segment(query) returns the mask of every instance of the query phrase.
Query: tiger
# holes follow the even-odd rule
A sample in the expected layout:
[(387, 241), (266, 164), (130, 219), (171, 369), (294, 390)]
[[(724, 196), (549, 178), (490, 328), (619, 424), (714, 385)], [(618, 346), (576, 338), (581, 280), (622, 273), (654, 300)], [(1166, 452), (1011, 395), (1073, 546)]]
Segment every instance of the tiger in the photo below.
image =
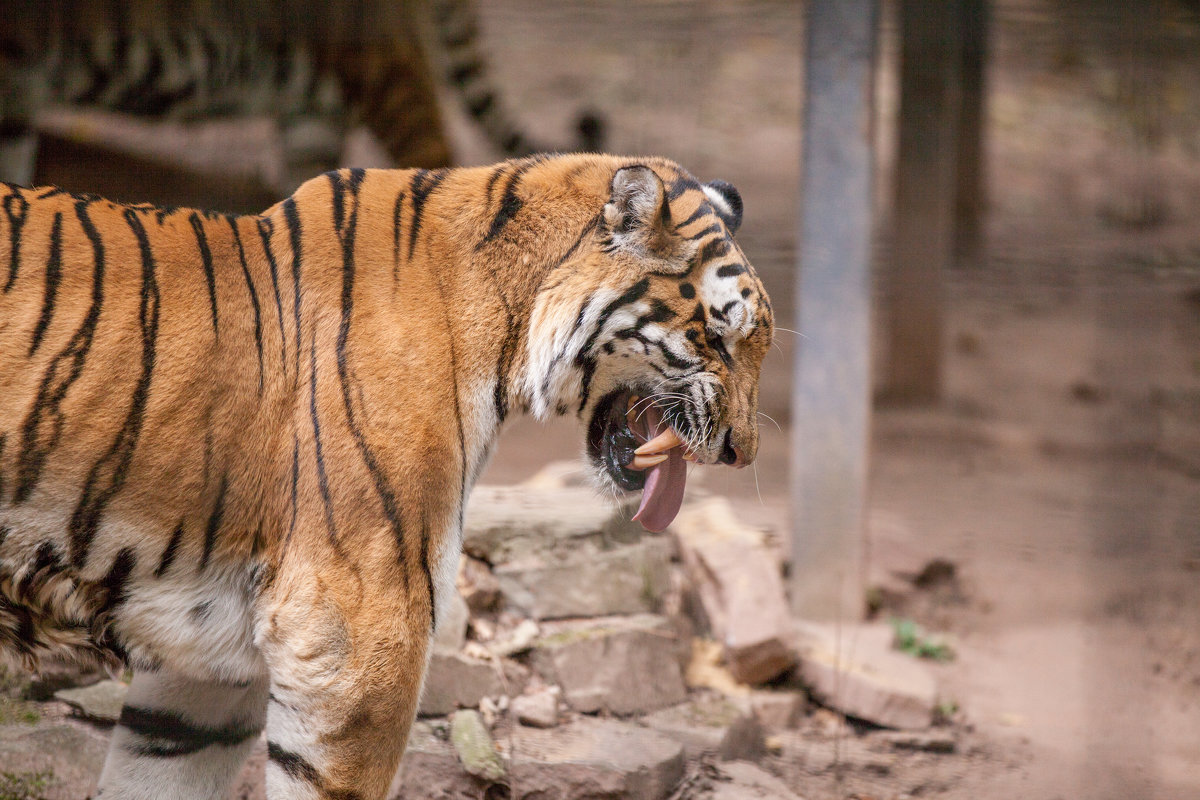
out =
[[(442, 64), (445, 80), (498, 152), (512, 158), (551, 148), (529, 137), (513, 120), (492, 81), (480, 43), (476, 11), (470, 0), (430, 0), (428, 8), (363, 1), (326, 8), (301, 1), (211, 4), (200, 0), (111, 3), (18, 0), (0, 19), (0, 180), (23, 184), (33, 182), (37, 148), (36, 117), (40, 108), (55, 104), (125, 113), (143, 118), (189, 121), (212, 117), (271, 116), (278, 124), (284, 165), (277, 189), (288, 194), (305, 178), (340, 165), (347, 131), (362, 123), (377, 137), (395, 164), (427, 168), (450, 167), (453, 155), (436, 94), (435, 62)], [(571, 145), (589, 152), (604, 148), (605, 121), (592, 111), (581, 111), (576, 122), (577, 140)]]
[(407, 742), (435, 633), (453, 594), (467, 499), (506, 420), (517, 414), (578, 419), (586, 462), (600, 492), (641, 495), (635, 518), (648, 530), (665, 530), (681, 507), (690, 464), (744, 467), (756, 459), (759, 370), (774, 333), (768, 295), (735, 237), (744, 211), (739, 192), (723, 180), (702, 183), (672, 160), (572, 153), (510, 160), (484, 168), (329, 171), (256, 217), (122, 203), (56, 189), (4, 185), (0, 218), (0, 649), (32, 670), (47, 657), (127, 667), (133, 676), (98, 784), (103, 800), (223, 798), (238, 767), (265, 730), (267, 798), (365, 800), (383, 797)]

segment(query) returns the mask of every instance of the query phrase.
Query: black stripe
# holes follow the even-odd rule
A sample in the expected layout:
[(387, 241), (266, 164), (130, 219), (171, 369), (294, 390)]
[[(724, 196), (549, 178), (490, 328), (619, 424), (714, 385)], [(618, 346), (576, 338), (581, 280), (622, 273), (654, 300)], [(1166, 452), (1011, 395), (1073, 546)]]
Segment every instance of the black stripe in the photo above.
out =
[(292, 266), (295, 338), (295, 379), (299, 381), (301, 343), (301, 311), (300, 307), (301, 299), (300, 279), (301, 275), (301, 228), (298, 213), (294, 199), (289, 197), (282, 205), (289, 231), (292, 254)]
[(422, 530), (420, 552), (421, 562), (426, 581), (426, 587), (430, 613), (430, 623), (429, 631), (431, 636), (436, 629), (437, 620), (435, 595), (429, 556), (429, 543), (431, 534), (424, 509), (422, 509)]
[(323, 782), (319, 773), (308, 761), (298, 754), (285, 750), (275, 743), (268, 741), (267, 750), (268, 759), (280, 766), (283, 771), (292, 778), (305, 781), (320, 788)]
[(393, 279), (394, 283), (398, 279), (399, 265), (399, 259), (401, 232), (401, 219), (403, 204), (406, 195), (403, 191), (398, 194), (394, 205), (393, 214)]
[(702, 191), (702, 187), (694, 178), (685, 175), (681, 175), (671, 180), (668, 186), (668, 196), (670, 200), (675, 200), (689, 190)]
[(4, 198), (3, 205), (4, 211), (9, 221), (9, 267), (7, 280), (3, 288), (4, 293), (10, 291), (16, 279), (20, 263), (20, 249), (22, 229), (26, 221), (29, 204), (16, 188), (12, 186), (13, 192)]
[(83, 566), (104, 509), (122, 487), (140, 434), (155, 364), (160, 300), (156, 276), (156, 265), (146, 233), (137, 212), (127, 209), (124, 216), (139, 243), (142, 263), (142, 280), (139, 319), (142, 342), (141, 374), (133, 392), (130, 410), (111, 447), (92, 467), (86, 480), (79, 503), (68, 525), (72, 563), (77, 567)]
[(182, 518), (174, 530), (160, 559), (160, 563), (154, 572), (155, 577), (160, 578), (164, 576), (169, 569), (176, 557), (181, 543), (184, 530), (184, 526)]
[(713, 213), (710, 205), (706, 202), (701, 202), (695, 211), (684, 220), (680, 222), (675, 226), (677, 230), (686, 226), (708, 215)]
[(210, 300), (211, 318), (214, 337), (219, 340), (218, 313), (214, 269), (211, 251), (203, 228), (203, 224), (198, 213), (194, 212), (189, 215), (189, 221), (196, 237), (199, 251), (205, 275)]
[(607, 321), (613, 313), (623, 306), (635, 302), (643, 297), (649, 289), (649, 278), (643, 278), (620, 296), (607, 304), (601, 312), (588, 338), (575, 356), (575, 364), (583, 369), (583, 376), (579, 409), (581, 411), (586, 407), (590, 394), (590, 382), (595, 369), (595, 361), (591, 353), (597, 339), (601, 334)]
[[(104, 247), (98, 231), (86, 212), (89, 201), (81, 200), (75, 206), (77, 216), (93, 247), (94, 267), (91, 303), (84, 319), (66, 346), (51, 362), (44, 375), (34, 404), (22, 427), (22, 447), (17, 460), (17, 474), (12, 503), (19, 504), (27, 500), (38, 481), (42, 467), (50, 451), (57, 446), (65, 419), (60, 411), (60, 406), (70, 387), (81, 373), (92, 343), (103, 302), (103, 281), (105, 269)], [(66, 361), (70, 361), (70, 369), (64, 377), (59, 375)], [(49, 427), (48, 431), (43, 430), (43, 423)]]
[(515, 168), (508, 177), (502, 197), (499, 208), (493, 218), (488, 231), (475, 249), (480, 249), (495, 238), (503, 228), (523, 207), (524, 202), (516, 193), (517, 187), (524, 173), (538, 162), (534, 161), (528, 161)]
[(721, 231), (719, 224), (714, 223), (686, 237), (685, 241), (697, 241), (711, 234), (720, 233)]
[(203, 572), (209, 563), (215, 544), (217, 535), (220, 529), (224, 513), (225, 496), (227, 489), (227, 475), (223, 474), (219, 486), (213, 509), (206, 524), (202, 553), (197, 572)]
[(62, 258), (62, 213), (56, 211), (51, 233), (49, 253), (45, 273), (45, 287), (41, 314), (34, 331), (27, 357), (32, 357), (38, 348), (53, 316), (58, 286), (61, 278)]
[(520, 329), (515, 317), (502, 297), (506, 311), (506, 331), (497, 362), (494, 392), (494, 409), (498, 422), (503, 422), (506, 418), (508, 411), (508, 374), (511, 363), (516, 354)]
[(317, 385), (316, 348), (316, 336), (314, 331), (310, 353), (310, 414), (314, 437), (319, 489), (324, 506), (324, 511), (328, 534), (331, 540), (336, 543), (337, 535), (330, 491), (325, 467), (316, 400)]
[(263, 349), (262, 342), (261, 310), (256, 289), (248, 268), (238, 226), (235, 218), (227, 217), (237, 249), (244, 279), (248, 289), (254, 314), (254, 333), (259, 370), (258, 393), (262, 394), (264, 387)]
[(134, 548), (126, 547), (119, 551), (109, 570), (98, 584), (104, 591), (104, 599), (96, 611), (97, 616), (104, 617), (110, 615), (118, 609), (126, 600), (128, 595), (127, 584), (137, 560)]
[(736, 263), (722, 265), (717, 271), (717, 276), (722, 278), (733, 277), (746, 272), (746, 269), (743, 265)]
[(177, 712), (126, 705), (122, 708), (118, 724), (145, 740), (141, 742), (128, 742), (125, 747), (135, 755), (167, 758), (188, 755), (213, 745), (228, 747), (236, 746), (258, 735), (261, 729), (255, 726), (238, 723), (231, 723), (218, 727), (211, 727), (193, 722)]
[(341, 303), (341, 317), (336, 345), (337, 367), (341, 392), (349, 429), (360, 455), (370, 474), (385, 514), (393, 531), (401, 561), (403, 561), (404, 547), (403, 520), (394, 489), (389, 483), (355, 416), (351, 394), (347, 350), (349, 331), (353, 316), (355, 271), (356, 265), (354, 252), (359, 204), (358, 194), (363, 175), (361, 170), (352, 170), (349, 179), (344, 185), (339, 175), (333, 180), (336, 197), (342, 197), (348, 189), (354, 204), (347, 219), (335, 203), (334, 214), (335, 229), (342, 246), (343, 272)]
[(257, 223), (264, 250), (268, 263), (277, 311), (277, 316), (281, 341), (281, 359), (280, 368), (286, 376), (286, 334), (284, 328), (282, 305), (278, 279), (278, 267), (270, 242), (274, 227), (272, 219), (267, 218), (258, 218)]
[(61, 558), (53, 543), (44, 540), (36, 549), (33, 564), (31, 568), (17, 585), (15, 594), (17, 598), (22, 598), (27, 596), (31, 587), (35, 582), (46, 575), (59, 572), (62, 568)]
[(409, 191), (412, 197), (413, 214), (410, 223), (408, 251), (407, 257), (411, 260), (423, 218), (424, 204), (430, 195), (444, 179), (447, 174), (446, 170), (437, 170), (432, 173), (426, 170), (418, 170), (413, 176), (410, 183)]
[(284, 543), (285, 549), (292, 536), (296, 527), (298, 516), (298, 491), (299, 469), (299, 446), (298, 435), (294, 433), (293, 440), (293, 453), (291, 483), (291, 501), (292, 513), (288, 531)]

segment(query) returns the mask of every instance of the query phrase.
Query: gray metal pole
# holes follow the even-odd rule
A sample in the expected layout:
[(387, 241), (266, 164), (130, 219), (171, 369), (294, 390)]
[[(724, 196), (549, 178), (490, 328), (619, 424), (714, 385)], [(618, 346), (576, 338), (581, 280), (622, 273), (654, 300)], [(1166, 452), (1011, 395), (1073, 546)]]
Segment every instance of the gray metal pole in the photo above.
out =
[(877, 0), (812, 0), (809, 5), (805, 50), (806, 100), (803, 116), (799, 272), (796, 284), (799, 331), (792, 400), (792, 598), (794, 611), (808, 619), (859, 620), (864, 606), (861, 565), (870, 401), (870, 247), (872, 228), (872, 79), (876, 42)]

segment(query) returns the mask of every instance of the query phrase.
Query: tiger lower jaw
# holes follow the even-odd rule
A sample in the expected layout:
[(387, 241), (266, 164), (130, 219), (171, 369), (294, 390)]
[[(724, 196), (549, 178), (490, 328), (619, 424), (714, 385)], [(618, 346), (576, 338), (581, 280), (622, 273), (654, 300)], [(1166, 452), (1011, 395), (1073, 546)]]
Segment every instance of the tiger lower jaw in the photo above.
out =
[(686, 481), (686, 462), (696, 460), (677, 433), (665, 422), (661, 411), (646, 399), (627, 389), (618, 389), (603, 397), (596, 406), (588, 430), (587, 455), (606, 481), (618, 489), (626, 491), (643, 490), (642, 501), (634, 518), (648, 530), (661, 532), (673, 519), (681, 507)]

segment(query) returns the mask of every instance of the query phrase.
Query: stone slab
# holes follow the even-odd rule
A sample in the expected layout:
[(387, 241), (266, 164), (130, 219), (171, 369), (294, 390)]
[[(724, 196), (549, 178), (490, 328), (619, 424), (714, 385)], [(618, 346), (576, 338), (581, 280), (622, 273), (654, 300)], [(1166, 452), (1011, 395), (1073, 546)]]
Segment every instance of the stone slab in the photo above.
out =
[[(517, 726), (510, 741), (507, 736), (499, 737), (495, 745), (507, 756), (508, 773), (504, 781), (513, 800), (576, 800), (580, 798), (605, 798), (609, 800), (661, 800), (669, 795), (682, 776), (686, 765), (681, 744), (634, 723), (584, 717), (549, 731)], [(465, 774), (450, 743), (427, 723), (418, 723), (413, 730), (409, 746), (388, 796), (393, 800), (414, 800), (435, 797), (482, 797), (489, 783)]]
[(845, 624), (838, 628), (830, 624), (796, 623), (795, 640), (800, 660), (800, 674), (810, 693), (818, 702), (843, 713), (884, 727), (900, 729), (922, 729), (931, 725), (937, 701), (937, 686), (931, 672), (917, 659), (892, 649), (893, 630), (885, 624)]
[(54, 693), (55, 698), (69, 705), (78, 714), (93, 721), (109, 724), (115, 724), (119, 718), (129, 687), (125, 683), (109, 679), (81, 688), (62, 689)]
[(627, 503), (616, 504), (587, 487), (492, 486), (481, 485), (471, 493), (464, 522), (464, 552), (493, 565), (555, 550), (561, 547), (574, 548), (586, 543), (634, 542), (642, 537), (641, 526), (631, 521), (632, 511)]
[(529, 557), (518, 562), (499, 566), (493, 571), (509, 607), (539, 620), (655, 612), (670, 589), (670, 543), (666, 538), (647, 538), (640, 542), (599, 551), (581, 551), (565, 557)]
[(789, 646), (791, 619), (778, 562), (766, 545), (761, 534), (738, 521), (728, 501), (720, 497), (712, 497), (684, 507), (672, 526), (690, 580), (714, 637), (722, 643), (726, 662), (733, 677), (744, 683), (759, 684), (777, 677), (795, 663), (795, 653)]
[(629, 617), (612, 617), (546, 626), (533, 654), (534, 666), (547, 682), (561, 687), (564, 700), (574, 710), (587, 713), (602, 711), (618, 715), (646, 713), (681, 702), (686, 696), (680, 660), (680, 643), (669, 621), (655, 615), (637, 615)]

